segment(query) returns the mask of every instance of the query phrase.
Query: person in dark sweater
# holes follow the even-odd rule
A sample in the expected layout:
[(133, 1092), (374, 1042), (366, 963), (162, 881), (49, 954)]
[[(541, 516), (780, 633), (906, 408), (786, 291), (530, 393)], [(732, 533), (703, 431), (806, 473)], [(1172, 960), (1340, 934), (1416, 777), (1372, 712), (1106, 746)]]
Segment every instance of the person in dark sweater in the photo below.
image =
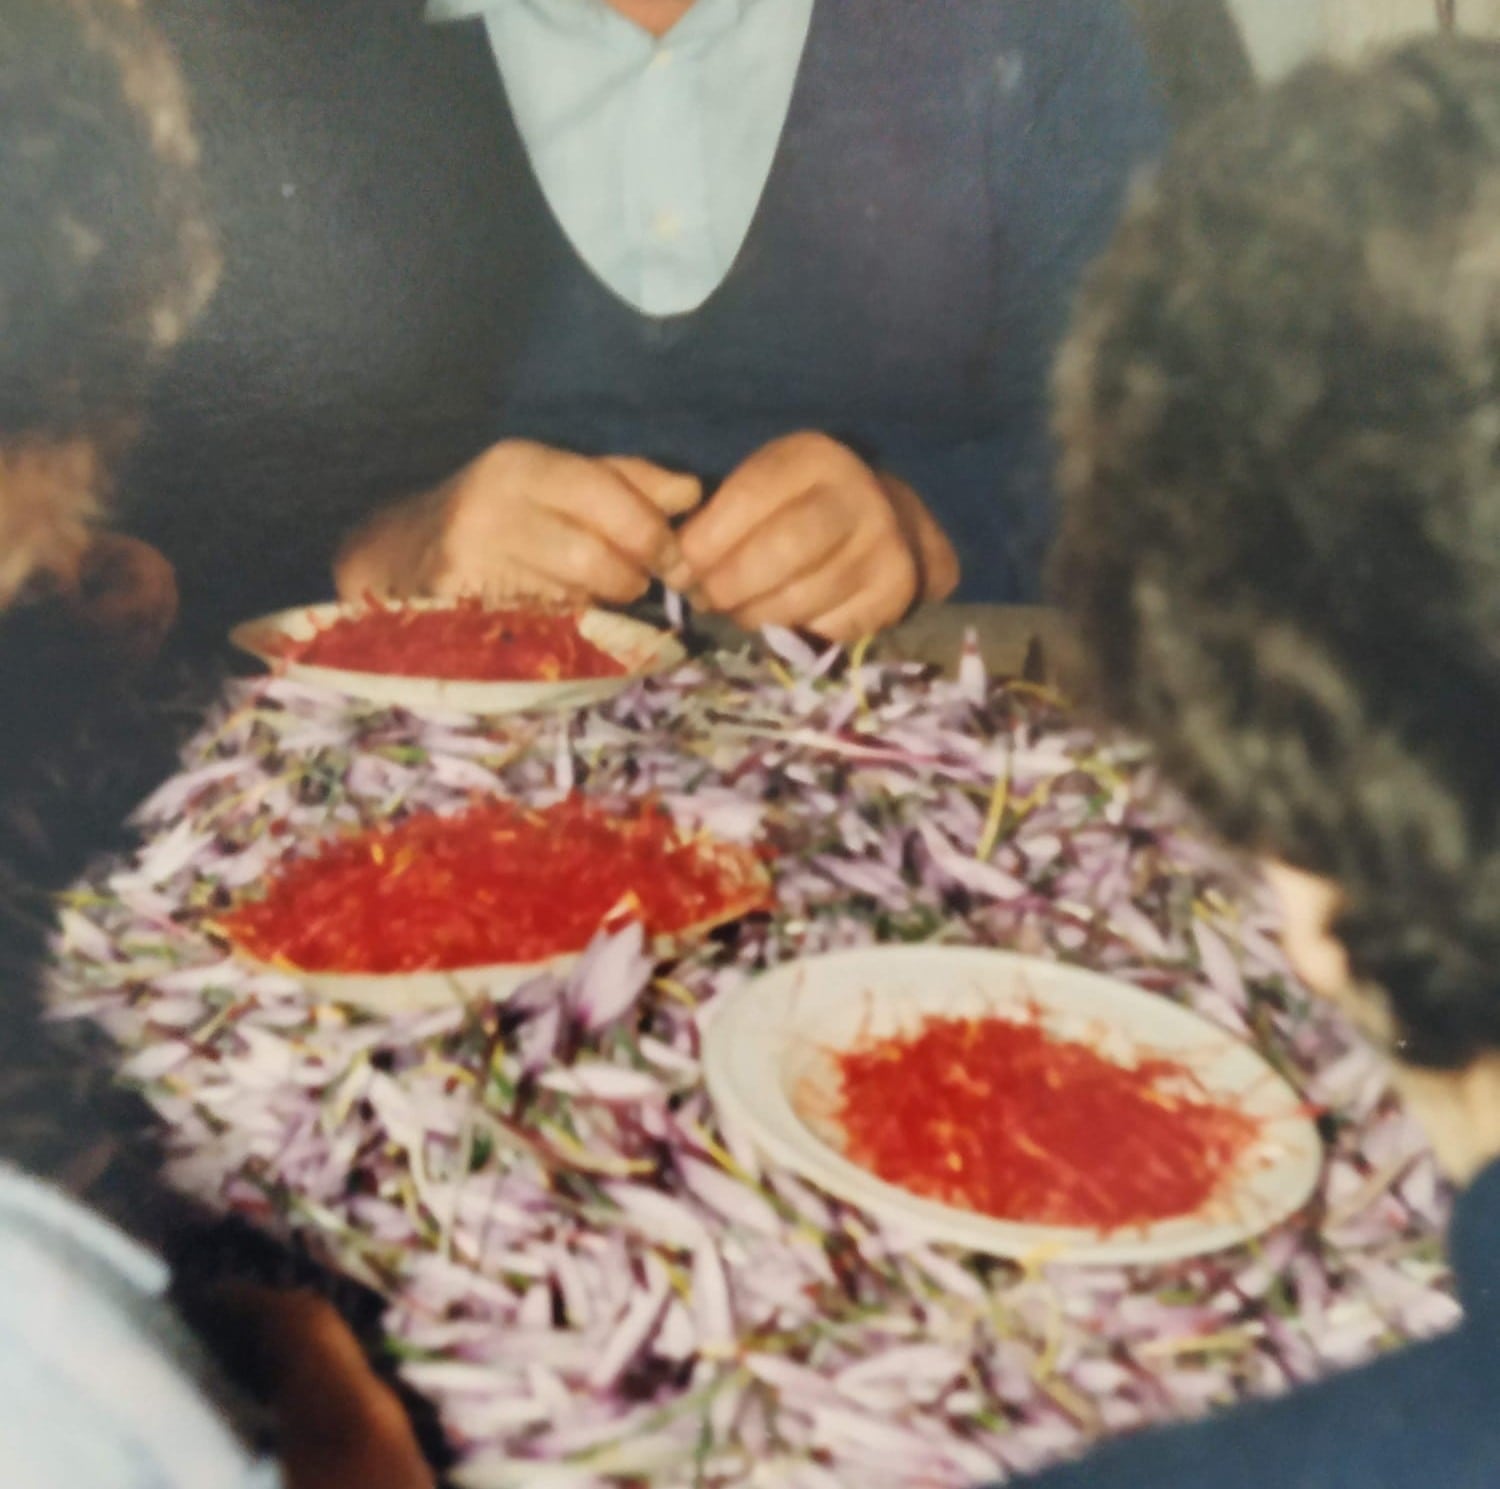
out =
[(1500, 870), (1500, 160), (1500, 46), (1428, 41), (1353, 72), (1315, 65), (1256, 103), (1232, 107), (1178, 148), (1091, 278), (1057, 373), (1064, 505), (1056, 582), (1080, 623), (1097, 701), (1107, 716), (1152, 741), (1167, 772), (1232, 843), (1266, 862), (1285, 911), (1287, 950), (1311, 987), (1343, 1002), (1382, 1050), (1460, 1192), (1449, 1245), (1466, 1318), (1455, 1332), (1279, 1400), (1117, 1445), (1038, 1481), (1036, 1489), (1489, 1489), (1500, 1482)]
[(344, 594), (482, 589), (634, 599), (657, 574), (748, 625), (773, 620), (846, 636), (892, 621), (918, 596), (1017, 599), (1033, 592), (1051, 521), (1044, 377), (1080, 268), (1105, 240), (1129, 180), (1164, 144), (1167, 112), (1138, 28), (1120, 0), (495, 0), (158, 0), (157, 13), (203, 98), (206, 176), (227, 246), (225, 287), (158, 394), (130, 481), (131, 517), (178, 562), (188, 617), (212, 630), (251, 611), (322, 597), (335, 555)]

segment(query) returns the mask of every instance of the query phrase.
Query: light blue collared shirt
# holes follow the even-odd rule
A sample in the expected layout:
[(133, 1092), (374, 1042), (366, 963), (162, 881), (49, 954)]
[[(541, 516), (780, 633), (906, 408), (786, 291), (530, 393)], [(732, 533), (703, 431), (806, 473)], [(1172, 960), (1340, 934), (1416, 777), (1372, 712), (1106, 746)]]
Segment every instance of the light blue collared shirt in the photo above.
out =
[(697, 0), (681, 21), (659, 41), (600, 0), (429, 0), (429, 21), (482, 16), (519, 132), (550, 208), (583, 261), (612, 291), (639, 310), (659, 317), (700, 307), (727, 275), (751, 226), (782, 133), (811, 18), (813, 0)]
[(0, 1485), (23, 1489), (277, 1489), (283, 1480), (275, 1464), (252, 1453), (207, 1396), (202, 1384), (213, 1372), (166, 1300), (169, 1273), (161, 1261), (61, 1195), (0, 1164)]

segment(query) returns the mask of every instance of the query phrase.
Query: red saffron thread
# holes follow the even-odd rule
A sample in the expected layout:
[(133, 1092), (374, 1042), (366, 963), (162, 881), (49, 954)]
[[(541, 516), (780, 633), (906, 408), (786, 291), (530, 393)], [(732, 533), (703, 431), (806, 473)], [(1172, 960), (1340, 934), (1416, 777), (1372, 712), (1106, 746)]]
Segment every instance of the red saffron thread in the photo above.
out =
[(469, 597), (438, 609), (376, 604), (358, 614), (339, 617), (306, 640), (285, 642), (280, 654), (296, 663), (367, 673), (465, 681), (551, 681), (604, 678), (625, 675), (626, 665), (582, 635), (577, 614), (525, 608), (488, 609), (479, 598)]
[(768, 906), (770, 881), (755, 851), (684, 831), (654, 803), (615, 813), (575, 796), (540, 811), (506, 800), (483, 801), (456, 815), (417, 814), (398, 824), (336, 838), (308, 856), (288, 860), (273, 874), (263, 896), (239, 904), (217, 923), (234, 944), (261, 961), (317, 972), (394, 973), (531, 962), (582, 950), (600, 928), (639, 919), (651, 938), (706, 928)]
[(834, 1114), (844, 1133), (846, 1156), (885, 1180), (920, 1196), (1004, 1220), (1108, 1231), (1143, 1226), (1195, 1213), (1221, 1193), (1261, 1131), (1257, 1118), (1207, 1099), (1188, 1066), (1160, 1057), (1120, 1065), (1083, 1043), (1052, 1036), (1035, 1021), (933, 1017), (914, 1034), (870, 1040), (835, 1056), (841, 1087)]

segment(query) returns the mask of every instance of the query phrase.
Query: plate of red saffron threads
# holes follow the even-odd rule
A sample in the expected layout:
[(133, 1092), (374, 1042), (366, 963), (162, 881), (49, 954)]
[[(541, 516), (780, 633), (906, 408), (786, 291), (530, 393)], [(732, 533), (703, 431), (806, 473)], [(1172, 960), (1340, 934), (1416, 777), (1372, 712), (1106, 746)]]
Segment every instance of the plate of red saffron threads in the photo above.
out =
[(1248, 1046), (1167, 998), (1064, 964), (976, 948), (906, 946), (862, 949), (787, 963), (743, 985), (718, 1005), (704, 1037), (704, 1072), (713, 1100), (766, 1154), (890, 1226), (919, 1238), (1033, 1263), (1154, 1264), (1221, 1250), (1250, 1239), (1304, 1206), (1317, 1184), (1324, 1154), (1316, 1128), (1295, 1092)]
[(610, 805), (574, 795), (540, 809), (502, 798), (481, 799), (458, 813), (418, 812), (397, 823), (343, 834), (282, 862), (262, 887), (216, 917), (213, 927), (245, 962), (294, 977), (320, 997), (386, 1014), (485, 998), (497, 999), (544, 972), (561, 972), (576, 961), (598, 933), (639, 921), (652, 948), (663, 955), (710, 930), (771, 906), (771, 879), (757, 850), (685, 828), (652, 801)]
[(315, 605), (282, 612), (242, 624), (231, 633), (231, 642), (293, 680), (376, 704), (498, 715), (516, 712), (581, 708), (611, 697), (641, 677), (672, 669), (684, 660), (685, 652), (675, 636), (623, 615), (596, 609), (572, 610), (520, 605), (495, 607), (473, 597), (454, 600)]

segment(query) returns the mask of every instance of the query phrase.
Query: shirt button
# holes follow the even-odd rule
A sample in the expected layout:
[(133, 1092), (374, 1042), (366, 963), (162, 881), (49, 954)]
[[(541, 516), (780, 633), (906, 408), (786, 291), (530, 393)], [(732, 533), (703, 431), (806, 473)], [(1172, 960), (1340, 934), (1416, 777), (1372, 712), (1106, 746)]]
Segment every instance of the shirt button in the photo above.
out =
[(669, 210), (665, 210), (656, 214), (652, 221), (652, 232), (659, 241), (669, 242), (675, 240), (681, 236), (683, 229), (683, 220), (679, 213)]

